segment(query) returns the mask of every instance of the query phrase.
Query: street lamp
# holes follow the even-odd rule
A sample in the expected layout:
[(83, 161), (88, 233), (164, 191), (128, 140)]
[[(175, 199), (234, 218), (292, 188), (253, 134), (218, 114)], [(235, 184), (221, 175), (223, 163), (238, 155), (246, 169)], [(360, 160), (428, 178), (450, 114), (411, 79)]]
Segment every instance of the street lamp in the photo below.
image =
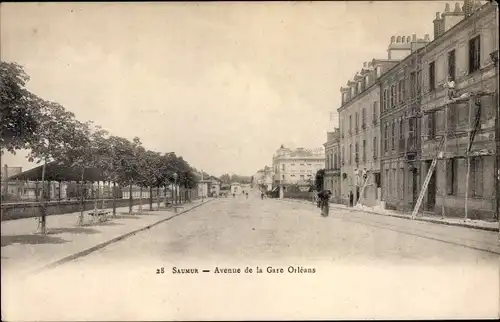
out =
[(174, 183), (174, 189), (173, 194), (175, 191), (175, 196), (173, 200), (175, 200), (175, 204), (177, 204), (177, 192), (176, 194), (177, 180), (178, 175), (177, 173), (173, 173)]

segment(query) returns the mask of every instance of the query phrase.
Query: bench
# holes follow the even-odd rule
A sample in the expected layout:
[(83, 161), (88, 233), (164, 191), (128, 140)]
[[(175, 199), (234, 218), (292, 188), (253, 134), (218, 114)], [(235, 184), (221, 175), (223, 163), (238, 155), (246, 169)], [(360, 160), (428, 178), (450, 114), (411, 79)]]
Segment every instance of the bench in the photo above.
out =
[(97, 210), (96, 212), (92, 211), (88, 213), (91, 217), (91, 223), (94, 223), (96, 219), (100, 222), (103, 222), (107, 220), (107, 214), (108, 216), (111, 212), (110, 211), (102, 210)]

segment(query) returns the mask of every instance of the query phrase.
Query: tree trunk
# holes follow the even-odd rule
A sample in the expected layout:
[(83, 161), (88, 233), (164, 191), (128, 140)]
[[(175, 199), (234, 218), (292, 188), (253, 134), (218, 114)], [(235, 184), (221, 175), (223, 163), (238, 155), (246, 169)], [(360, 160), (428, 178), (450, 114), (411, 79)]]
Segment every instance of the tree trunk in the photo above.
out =
[(132, 184), (130, 184), (129, 187), (129, 215), (133, 214), (132, 213), (133, 202), (132, 197)]
[(139, 197), (140, 197), (139, 206), (139, 213), (143, 214), (142, 213), (142, 194), (143, 188), (141, 184), (140, 188), (140, 192)]
[(45, 198), (45, 183), (44, 185), (45, 179), (46, 164), (47, 162), (45, 158), (44, 163), (42, 169), (42, 190), (40, 207), (41, 211), (40, 224), (40, 233), (44, 235), (46, 234), (46, 219)]
[(161, 199), (160, 192), (160, 188), (158, 185), (157, 190), (157, 199), (158, 211), (160, 208), (160, 204), (161, 200), (160, 197)]
[[(97, 183), (97, 188), (94, 194), (94, 214), (98, 213), (97, 212), (98, 201), (99, 195), (99, 180)], [(94, 191), (94, 182), (92, 182), (92, 191)]]
[(113, 215), (116, 216), (116, 183), (117, 182), (113, 181), (113, 188), (112, 192), (113, 198)]
[(154, 210), (153, 209), (153, 198), (152, 193), (153, 195), (153, 189), (151, 185), (149, 188), (149, 195), (150, 211)]
[(166, 190), (167, 185), (165, 183), (164, 190), (164, 206), (166, 209), (167, 205), (167, 188)]
[(83, 225), (84, 217), (83, 213), (84, 211), (84, 172), (85, 168), (83, 168), (82, 171), (80, 187), (80, 213), (79, 215), (77, 224), (79, 225)]

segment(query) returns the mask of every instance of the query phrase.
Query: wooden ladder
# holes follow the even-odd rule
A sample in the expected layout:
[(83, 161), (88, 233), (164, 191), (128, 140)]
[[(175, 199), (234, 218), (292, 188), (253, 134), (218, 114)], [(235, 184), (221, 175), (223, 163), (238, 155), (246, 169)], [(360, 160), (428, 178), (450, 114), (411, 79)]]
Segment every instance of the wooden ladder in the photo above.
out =
[(411, 217), (413, 220), (416, 216), (418, 212), (429, 184), (435, 168), (437, 164), (438, 157), (441, 152), (445, 140), (445, 136), (443, 136), (438, 147), (438, 154), (433, 160), (427, 174), (423, 184), (418, 198), (412, 213)]

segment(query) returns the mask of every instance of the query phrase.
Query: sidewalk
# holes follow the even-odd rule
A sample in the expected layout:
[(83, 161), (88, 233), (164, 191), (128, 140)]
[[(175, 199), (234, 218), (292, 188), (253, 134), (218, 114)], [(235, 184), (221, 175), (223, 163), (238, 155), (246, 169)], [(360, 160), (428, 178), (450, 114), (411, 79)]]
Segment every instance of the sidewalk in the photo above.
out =
[[(47, 235), (36, 234), (38, 218), (27, 218), (2, 222), (1, 229), (1, 267), (3, 272), (27, 273), (32, 271), (36, 271), (50, 264), (57, 262), (70, 256), (83, 255), (117, 240), (158, 223), (167, 220), (193, 208), (209, 202), (211, 199), (205, 199), (203, 203), (199, 200), (195, 200), (191, 203), (185, 204), (175, 213), (174, 209), (149, 211), (149, 205), (143, 205), (143, 214), (128, 215), (128, 207), (117, 208), (117, 215), (115, 219), (112, 215), (107, 221), (88, 225), (89, 219), (88, 210), (84, 214), (84, 226), (77, 226), (78, 213), (47, 216)], [(132, 211), (138, 211), (138, 206), (134, 206)], [(157, 209), (155, 204), (153, 209)]]
[[(442, 219), (436, 216), (429, 216), (418, 214), (414, 220), (430, 222), (439, 224), (463, 227), (483, 230), (492, 231), (499, 231), (499, 224), (497, 221), (493, 222), (489, 222), (480, 220), (465, 220), (462, 218), (446, 218)], [(402, 218), (411, 220), (411, 214), (402, 213), (395, 211), (383, 209), (380, 207), (375, 207), (361, 206), (349, 207), (339, 204), (330, 203), (330, 207), (355, 212), (361, 212), (378, 215)], [(313, 203), (309, 201), (290, 199), (285, 199), (283, 200), (311, 204)]]

